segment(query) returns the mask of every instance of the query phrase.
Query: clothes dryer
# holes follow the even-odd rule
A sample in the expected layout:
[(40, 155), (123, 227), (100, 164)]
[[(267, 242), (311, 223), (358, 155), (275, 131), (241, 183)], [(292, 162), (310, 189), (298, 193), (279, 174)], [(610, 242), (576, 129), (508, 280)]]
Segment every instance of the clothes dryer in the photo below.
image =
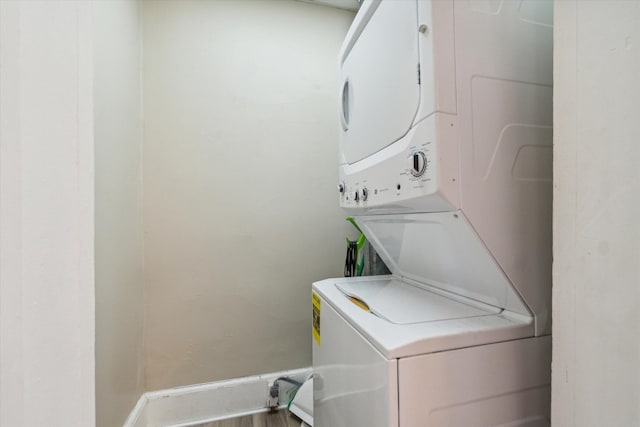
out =
[(364, 0), (340, 51), (340, 127), (339, 204), (353, 217), (393, 274), (389, 277), (326, 279), (313, 285), (314, 427), (430, 427), (549, 426), (550, 384), (552, 101), (552, 2), (544, 0)]

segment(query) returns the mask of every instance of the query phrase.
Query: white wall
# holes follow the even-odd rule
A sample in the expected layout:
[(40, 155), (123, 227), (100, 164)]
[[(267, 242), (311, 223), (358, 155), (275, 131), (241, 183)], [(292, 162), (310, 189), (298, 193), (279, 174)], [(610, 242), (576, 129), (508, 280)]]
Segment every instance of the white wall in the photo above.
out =
[(0, 337), (0, 425), (9, 427), (32, 426), (86, 427), (94, 424), (94, 365), (93, 166), (91, 5), (83, 2), (67, 1), (4, 1), (0, 2)]
[(95, 204), (96, 380), (96, 417), (98, 426), (121, 426), (144, 390), (143, 347), (143, 313), (144, 309), (143, 290), (141, 151), (142, 139), (139, 5), (137, 0), (94, 2), (94, 44)]
[(350, 12), (288, 0), (230, 1), (180, 1), (143, 1), (144, 153), (145, 290), (146, 389), (157, 389), (307, 366), (311, 364), (310, 327), (310, 289), (312, 281), (342, 274), (346, 235), (351, 230), (337, 204), (337, 53), (354, 14)]
[(555, 2), (554, 201), (554, 252), (552, 426), (557, 427), (628, 427), (640, 425), (640, 170), (640, 1), (581, 1)]

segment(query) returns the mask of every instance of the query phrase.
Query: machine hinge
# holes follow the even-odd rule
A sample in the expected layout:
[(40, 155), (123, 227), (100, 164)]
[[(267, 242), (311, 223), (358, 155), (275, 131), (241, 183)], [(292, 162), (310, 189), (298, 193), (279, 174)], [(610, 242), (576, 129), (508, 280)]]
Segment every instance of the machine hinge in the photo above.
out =
[(420, 86), (421, 83), (421, 74), (420, 63), (418, 63), (417, 66), (417, 81)]

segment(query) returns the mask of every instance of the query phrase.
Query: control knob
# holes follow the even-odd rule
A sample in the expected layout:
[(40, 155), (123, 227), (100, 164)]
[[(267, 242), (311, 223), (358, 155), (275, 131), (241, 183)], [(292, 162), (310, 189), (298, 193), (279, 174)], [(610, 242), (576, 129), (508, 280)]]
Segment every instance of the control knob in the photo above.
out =
[(344, 183), (339, 183), (337, 186), (337, 188), (339, 192), (339, 193), (344, 194), (345, 192), (345, 187)]
[(410, 162), (410, 166), (411, 174), (415, 177), (419, 177), (423, 175), (426, 171), (427, 167), (427, 161), (426, 154), (421, 151), (416, 151), (409, 158)]
[(366, 187), (361, 190), (361, 195), (362, 201), (367, 201), (368, 197), (368, 190)]

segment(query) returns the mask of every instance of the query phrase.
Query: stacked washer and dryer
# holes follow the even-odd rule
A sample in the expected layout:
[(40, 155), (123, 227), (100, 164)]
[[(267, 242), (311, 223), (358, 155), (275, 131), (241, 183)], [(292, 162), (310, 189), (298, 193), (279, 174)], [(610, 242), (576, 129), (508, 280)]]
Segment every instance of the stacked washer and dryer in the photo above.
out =
[(543, 0), (365, 0), (346, 38), (339, 57), (341, 78), (340, 205), (355, 219), (393, 275), (323, 280), (313, 284), (314, 325), (313, 329), (314, 427), (548, 427), (550, 423), (552, 130), (552, 2)]

